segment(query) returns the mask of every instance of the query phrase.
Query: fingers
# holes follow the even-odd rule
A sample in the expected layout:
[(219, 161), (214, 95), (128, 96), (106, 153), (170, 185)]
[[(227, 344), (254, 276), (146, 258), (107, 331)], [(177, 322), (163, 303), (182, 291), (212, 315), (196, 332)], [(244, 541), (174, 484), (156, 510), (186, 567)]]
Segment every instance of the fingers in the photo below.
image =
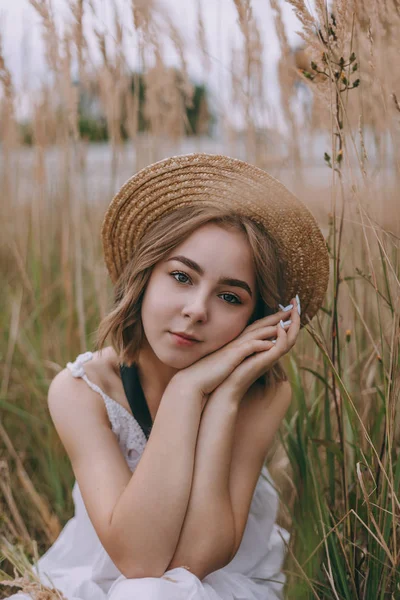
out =
[[(296, 297), (292, 301), (293, 305), (293, 309), (289, 312), (291, 313), (290, 318), (292, 322), (287, 331), (287, 341), (290, 349), (294, 345), (300, 330), (300, 316), (298, 308), (298, 303)], [(300, 309), (301, 312), (301, 306)]]
[(281, 310), (271, 315), (269, 315), (258, 320), (253, 323), (246, 328), (246, 332), (252, 332), (260, 328), (260, 327), (275, 326), (282, 320), (284, 321), (290, 318), (289, 316), (295, 307), (289, 308), (288, 307), (294, 304), (293, 301), (287, 306), (288, 310)]
[(298, 304), (296, 298), (293, 298), (291, 302), (293, 307), (288, 314), (290, 323), (288, 327), (282, 328), (281, 324), (278, 324), (277, 329), (278, 337), (275, 345), (280, 349), (286, 352), (294, 345), (300, 330), (300, 316), (298, 308)]
[(277, 340), (277, 331), (283, 327), (279, 324), (282, 322), (287, 336), (280, 336), (281, 342), (279, 347), (282, 352), (282, 345), (285, 339), (285, 345), (286, 351), (292, 347), (295, 342), (300, 329), (300, 317), (297, 300), (294, 297), (286, 308), (288, 310), (281, 310), (273, 314), (258, 320), (246, 328), (238, 338), (234, 342), (235, 346), (241, 346), (255, 339), (268, 339), (276, 344)]

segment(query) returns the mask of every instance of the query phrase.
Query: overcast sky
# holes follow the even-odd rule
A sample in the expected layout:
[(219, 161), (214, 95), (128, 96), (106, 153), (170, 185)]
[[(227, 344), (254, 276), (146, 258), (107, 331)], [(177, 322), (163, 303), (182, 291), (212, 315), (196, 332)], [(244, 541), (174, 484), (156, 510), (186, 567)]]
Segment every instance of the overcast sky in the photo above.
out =
[[(217, 93), (223, 93), (224, 86), (223, 82), (228, 73), (232, 46), (242, 48), (242, 38), (237, 22), (237, 15), (233, 0), (200, 0), (210, 58), (210, 70), (205, 74), (199, 51), (194, 43), (198, 0), (158, 0), (169, 13), (182, 34), (186, 47), (185, 55), (191, 77), (198, 81), (206, 80), (207, 84)], [(46, 76), (46, 65), (43, 52), (42, 29), (40, 19), (28, 0), (0, 0), (0, 27), (5, 60), (12, 73), (15, 83), (18, 88), (24, 84), (29, 88), (35, 88)], [(136, 39), (133, 30), (131, 14), (131, 0), (92, 0), (96, 7), (96, 16), (89, 15), (89, 9), (86, 18), (86, 36), (95, 56), (96, 41), (93, 32), (94, 26), (112, 36), (112, 9), (116, 4), (125, 26), (127, 44)], [(262, 34), (265, 69), (269, 79), (268, 94), (272, 98), (276, 95), (275, 66), (279, 53), (279, 47), (274, 28), (272, 11), (268, 0), (253, 0), (252, 7)], [(298, 46), (301, 40), (296, 33), (301, 27), (290, 6), (281, 0), (283, 15), (289, 41), (292, 47)], [(61, 30), (70, 14), (65, 0), (52, 0), (52, 4), (59, 29)], [(178, 60), (173, 45), (165, 41), (165, 60), (171, 64), (177, 64)], [(137, 67), (135, 47), (132, 43), (132, 52), (128, 51), (129, 61), (132, 68)], [(19, 111), (25, 113), (25, 108), (21, 105)]]

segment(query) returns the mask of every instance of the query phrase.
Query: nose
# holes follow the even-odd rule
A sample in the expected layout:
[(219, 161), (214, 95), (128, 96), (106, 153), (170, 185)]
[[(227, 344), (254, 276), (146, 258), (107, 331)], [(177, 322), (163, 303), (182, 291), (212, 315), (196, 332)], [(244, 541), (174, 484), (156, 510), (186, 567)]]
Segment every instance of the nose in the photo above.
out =
[(194, 298), (192, 298), (190, 302), (188, 301), (182, 311), (183, 317), (189, 317), (193, 323), (198, 322), (203, 322), (207, 321), (207, 311), (205, 299), (199, 295)]

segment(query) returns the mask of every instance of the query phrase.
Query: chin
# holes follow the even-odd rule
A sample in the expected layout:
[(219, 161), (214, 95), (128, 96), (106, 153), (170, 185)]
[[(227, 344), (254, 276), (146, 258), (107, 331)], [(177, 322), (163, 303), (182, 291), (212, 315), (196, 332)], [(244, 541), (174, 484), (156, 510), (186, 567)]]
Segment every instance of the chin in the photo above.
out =
[(193, 360), (193, 356), (185, 355), (184, 351), (179, 353), (180, 352), (165, 351), (165, 349), (157, 349), (156, 344), (152, 347), (153, 352), (160, 362), (164, 365), (171, 368), (179, 370), (187, 367), (191, 365), (197, 358)]

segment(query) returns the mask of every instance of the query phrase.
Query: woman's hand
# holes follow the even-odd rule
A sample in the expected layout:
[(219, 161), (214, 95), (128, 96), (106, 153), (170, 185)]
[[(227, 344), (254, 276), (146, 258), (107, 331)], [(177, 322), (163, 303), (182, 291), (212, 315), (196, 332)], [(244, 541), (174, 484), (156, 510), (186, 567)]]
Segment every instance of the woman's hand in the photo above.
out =
[[(244, 329), (240, 335), (229, 343), (216, 351), (200, 359), (188, 367), (179, 371), (172, 379), (179, 381), (179, 385), (185, 385), (192, 390), (197, 390), (204, 396), (208, 396), (229, 377), (229, 388), (237, 390), (237, 394), (248, 384), (247, 390), (250, 385), (276, 362), (294, 345), (300, 328), (300, 317), (298, 313), (296, 300), (292, 299), (293, 308), (288, 313), (282, 310), (272, 315), (259, 319)], [(281, 319), (288, 319), (292, 321), (286, 332), (279, 323)], [(275, 337), (276, 343), (271, 342)]]
[(216, 389), (213, 394), (222, 394), (231, 398), (236, 402), (240, 402), (248, 390), (258, 378), (264, 374), (285, 354), (292, 348), (297, 339), (300, 328), (300, 316), (298, 312), (296, 300), (295, 299), (290, 302), (295, 305), (290, 312), (286, 313), (290, 318), (291, 324), (284, 329), (278, 324), (276, 344), (271, 343), (271, 348), (256, 353), (244, 359)]

